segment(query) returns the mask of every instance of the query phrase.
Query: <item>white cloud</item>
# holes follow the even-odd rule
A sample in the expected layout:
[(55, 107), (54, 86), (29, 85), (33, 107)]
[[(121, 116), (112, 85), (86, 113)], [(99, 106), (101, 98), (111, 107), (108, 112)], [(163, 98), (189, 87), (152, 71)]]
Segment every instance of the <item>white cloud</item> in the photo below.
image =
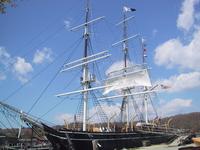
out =
[(200, 1), (198, 0), (186, 0), (182, 3), (181, 12), (178, 17), (177, 22), (177, 27), (181, 29), (183, 29), (187, 31), (193, 26), (194, 22), (194, 14), (195, 10), (194, 6)]
[(186, 69), (200, 70), (200, 63), (196, 63), (200, 61), (200, 28), (199, 28), (195, 31), (197, 32), (194, 32), (192, 40), (187, 44), (183, 44), (179, 39), (173, 39), (169, 40), (164, 43), (160, 45), (155, 49), (155, 53), (154, 60), (157, 65), (163, 65), (169, 68), (169, 67), (173, 67), (178, 66), (181, 68)]
[(190, 99), (183, 99), (178, 98), (174, 99), (170, 101), (166, 102), (162, 102), (162, 104), (158, 109), (158, 114), (162, 116), (162, 117), (167, 116), (168, 116), (181, 113), (183, 111), (185, 110), (183, 109), (187, 109), (191, 107), (192, 105), (192, 100)]
[(33, 63), (38, 64), (40, 64), (44, 62), (45, 61), (52, 61), (52, 50), (49, 48), (44, 47), (42, 50), (37, 50), (35, 54), (34, 55), (33, 59)]
[(175, 92), (184, 91), (198, 87), (200, 87), (200, 72), (192, 72), (190, 73), (184, 73), (177, 76), (173, 76), (168, 79), (166, 79), (158, 81), (156, 82), (158, 83), (169, 86), (170, 88), (165, 91), (171, 92)]
[(27, 61), (23, 58), (19, 57), (17, 57), (15, 63), (13, 65), (13, 72), (16, 73), (17, 78), (22, 82), (22, 83), (27, 82), (28, 78), (27, 80), (28, 73), (32, 72), (33, 70), (32, 65), (30, 63), (26, 62)]
[(188, 43), (186, 43), (182, 42), (180, 38), (174, 38), (167, 41), (159, 45), (155, 50), (155, 55), (154, 59), (156, 64), (161, 66), (162, 65), (168, 67), (173, 67), (177, 66), (183, 69), (185, 69), (200, 70), (200, 63), (196, 63), (200, 60), (200, 26), (198, 22), (199, 18), (199, 12), (195, 12), (195, 5), (199, 3), (200, 1), (200, 0), (185, 0), (182, 5), (181, 12), (178, 17), (177, 22), (177, 27), (180, 28), (185, 29), (183, 30), (187, 31), (191, 28), (195, 29), (191, 31), (194, 31), (192, 32), (188, 32), (185, 37), (181, 38), (183, 39), (187, 37), (191, 37)]
[[(17, 79), (23, 83), (27, 82), (28, 80), (28, 74), (33, 71), (33, 68), (31, 64), (27, 62), (24, 58), (20, 57), (11, 57), (11, 56), (6, 50), (4, 47), (0, 47), (0, 67), (2, 64), (2, 67), (7, 73), (10, 72), (14, 74), (17, 78)], [(6, 74), (0, 72), (0, 80), (5, 80), (6, 78)]]
[[(107, 75), (112, 72), (115, 71), (116, 71), (120, 70), (124, 68), (124, 61), (118, 61), (114, 63), (106, 70), (106, 75)], [(127, 66), (130, 66), (128, 67), (133, 66), (133, 63), (129, 61), (127, 61)]]
[(70, 28), (71, 24), (72, 23), (68, 20), (65, 20), (64, 23), (64, 25), (66, 29)]
[(66, 123), (70, 123), (73, 122), (74, 117), (73, 119), (74, 115), (72, 114), (62, 113), (64, 114), (60, 114), (55, 117), (56, 121), (60, 124), (64, 124), (64, 121), (66, 121)]
[(15, 64), (13, 65), (14, 69), (15, 72), (21, 75), (24, 75), (28, 73), (33, 71), (32, 65), (30, 63), (26, 62), (26, 60), (24, 58), (18, 57), (17, 56)]
[(18, 79), (22, 84), (28, 82), (28, 77), (27, 76), (17, 75), (16, 75)]

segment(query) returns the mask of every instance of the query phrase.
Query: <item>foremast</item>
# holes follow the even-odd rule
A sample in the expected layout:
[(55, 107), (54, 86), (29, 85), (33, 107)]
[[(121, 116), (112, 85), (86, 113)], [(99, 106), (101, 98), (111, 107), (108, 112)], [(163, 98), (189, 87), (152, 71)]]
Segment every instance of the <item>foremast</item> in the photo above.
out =
[[(87, 126), (88, 110), (88, 91), (84, 91), (86, 92), (83, 92), (83, 131), (86, 131), (87, 130)], [(87, 90), (89, 87), (89, 85), (91, 81), (89, 80), (88, 79), (88, 74), (89, 70), (88, 67), (88, 63), (87, 63), (82, 66), (83, 74), (82, 78), (83, 80), (82, 82), (83, 90)], [(85, 24), (84, 29), (84, 55), (83, 57), (85, 58), (84, 61), (85, 62), (88, 60), (86, 59), (88, 55), (88, 49), (89, 33), (89, 24)], [(87, 0), (86, 9), (85, 23), (87, 23), (88, 22), (90, 9), (89, 8), (89, 0)]]
[(83, 37), (84, 43), (83, 56), (82, 58), (66, 64), (65, 63), (61, 72), (64, 72), (72, 69), (78, 67), (82, 67), (82, 72), (81, 81), (82, 89), (80, 90), (74, 91), (58, 94), (55, 96), (60, 97), (76, 94), (82, 94), (83, 105), (82, 124), (82, 129), (83, 131), (87, 131), (88, 117), (88, 112), (89, 92), (91, 91), (105, 88), (105, 86), (93, 87), (91, 87), (91, 83), (94, 82), (95, 82), (95, 76), (89, 72), (89, 63), (92, 63), (101, 59), (103, 59), (109, 57), (108, 51), (103, 51), (95, 54), (89, 55), (90, 34), (90, 25), (95, 22), (99, 20), (104, 18), (104, 16), (96, 18), (97, 19), (90, 20), (90, 13), (89, 0), (86, 0), (86, 4), (85, 19), (84, 23), (75, 27), (74, 27), (69, 30), (73, 31), (77, 30), (83, 27), (84, 29)]

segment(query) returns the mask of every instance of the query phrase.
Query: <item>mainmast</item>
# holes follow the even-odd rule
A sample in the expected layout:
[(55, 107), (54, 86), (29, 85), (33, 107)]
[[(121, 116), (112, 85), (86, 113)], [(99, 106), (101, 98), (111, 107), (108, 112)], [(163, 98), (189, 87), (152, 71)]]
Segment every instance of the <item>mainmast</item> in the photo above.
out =
[[(133, 18), (135, 16), (127, 17), (127, 12), (132, 12), (137, 10), (135, 9), (124, 6), (123, 9), (123, 20), (117, 24), (115, 25), (119, 25), (123, 24), (123, 39), (111, 45), (113, 46), (122, 45), (123, 55), (123, 67), (122, 69), (111, 72), (108, 76), (108, 78), (105, 83), (109, 86), (113, 86), (111, 88), (107, 87), (104, 93), (105, 94), (106, 94), (112, 91), (121, 89), (122, 94), (121, 95), (106, 97), (108, 99), (117, 98), (122, 97), (121, 112), (121, 118), (122, 122), (126, 122), (126, 126), (128, 130), (129, 126), (130, 119), (129, 114), (129, 96), (133, 101), (133, 106), (137, 114), (138, 113), (139, 113), (139, 117), (138, 115), (140, 121), (144, 120), (143, 116), (139, 109), (137, 105), (134, 101), (134, 95), (145, 95), (145, 120), (147, 124), (148, 122), (148, 114), (147, 99), (148, 93), (152, 93), (152, 91), (148, 91), (147, 87), (151, 87), (152, 85), (149, 77), (148, 70), (149, 69), (145, 67), (146, 58), (145, 60), (146, 55), (146, 51), (144, 43), (144, 41), (139, 34), (138, 34), (128, 37), (128, 21)], [(141, 39), (143, 52), (143, 63), (142, 65), (138, 65), (128, 66), (129, 59), (128, 54), (128, 40), (138, 37), (138, 35)], [(144, 87), (144, 91), (142, 92), (136, 92), (142, 87)], [(136, 89), (134, 93), (130, 90), (134, 88)], [(105, 98), (101, 98), (101, 100), (103, 99)]]
[[(83, 131), (86, 131), (87, 130), (87, 126), (88, 110), (88, 91), (84, 91), (86, 92), (83, 92)], [(82, 82), (83, 90), (87, 90), (89, 87), (90, 81), (88, 79), (88, 63), (84, 64), (82, 68), (83, 72), (83, 76), (82, 77), (83, 81)], [(84, 58), (87, 58), (88, 54), (88, 49), (89, 33), (89, 24), (85, 24), (84, 29)], [(86, 9), (85, 23), (87, 23), (89, 18), (89, 10), (90, 12), (89, 5), (89, 0), (87, 0)], [(82, 60), (85, 62), (88, 60), (86, 59)]]
[[(123, 44), (124, 59), (124, 69), (126, 73), (127, 62), (128, 50), (128, 41), (124, 41)], [(126, 14), (127, 13), (123, 12), (124, 17), (122, 18), (124, 19), (123, 22), (123, 38), (126, 39), (127, 37), (127, 27)]]
[[(144, 67), (146, 54), (145, 49), (145, 44), (144, 46), (142, 42), (142, 47), (144, 51), (143, 54), (143, 64), (136, 64), (132, 66), (128, 66), (129, 59), (128, 54), (128, 40), (135, 38), (141, 35), (137, 34), (129, 37), (127, 32), (128, 28), (128, 21), (133, 18), (135, 16), (127, 17), (127, 12), (137, 11), (136, 10), (136, 9), (123, 6), (123, 20), (115, 25), (119, 25), (123, 24), (123, 39), (111, 45), (113, 46), (122, 45), (123, 55), (123, 68), (121, 69), (117, 69), (116, 67), (116, 70), (109, 73), (106, 82), (105, 80), (105, 85), (108, 86), (112, 86), (110, 87), (106, 87), (104, 93), (104, 95), (109, 93), (113, 91), (121, 90), (122, 94), (114, 96), (111, 96), (100, 98), (100, 100), (107, 99), (122, 98), (121, 111), (121, 118), (122, 122), (126, 122), (127, 128), (128, 130), (130, 121), (129, 112), (129, 96), (132, 100), (133, 106), (135, 110), (138, 115), (140, 121), (144, 120), (143, 115), (140, 111), (134, 99), (135, 99), (134, 95), (145, 95), (146, 117), (146, 121), (148, 124), (147, 107), (147, 94), (153, 92), (152, 90), (150, 91), (146, 88), (152, 86), (149, 76), (148, 72), (148, 68)], [(143, 92), (142, 88), (140, 87), (145, 87)], [(137, 92), (138, 90), (142, 90), (142, 92)], [(133, 93), (131, 89), (135, 89)]]
[[(136, 11), (135, 9), (126, 7), (125, 5), (123, 8), (123, 22), (122, 20), (123, 24), (123, 40), (122, 47), (124, 55), (124, 69), (123, 67), (124, 72), (124, 76), (126, 76), (128, 64), (127, 65), (128, 61), (128, 39), (132, 38), (136, 37), (134, 36), (128, 38), (128, 33), (127, 35), (128, 29), (128, 20), (132, 19), (133, 17), (134, 16), (127, 18), (126, 13), (129, 11)], [(121, 120), (123, 120), (123, 114), (126, 109), (126, 124), (128, 129), (129, 127), (129, 101), (127, 96), (124, 96), (123, 99), (121, 109)], [(127, 89), (123, 89), (123, 91), (122, 91), (124, 95), (130, 94), (128, 93), (130, 92), (129, 88), (125, 88)]]

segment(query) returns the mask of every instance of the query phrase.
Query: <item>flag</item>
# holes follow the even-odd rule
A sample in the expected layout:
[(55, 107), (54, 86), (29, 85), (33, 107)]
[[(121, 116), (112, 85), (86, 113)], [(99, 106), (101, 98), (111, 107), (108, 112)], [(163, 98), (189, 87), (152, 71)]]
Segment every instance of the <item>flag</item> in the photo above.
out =
[(135, 8), (131, 8), (124, 6), (123, 9), (124, 12), (135, 11), (137, 10)]

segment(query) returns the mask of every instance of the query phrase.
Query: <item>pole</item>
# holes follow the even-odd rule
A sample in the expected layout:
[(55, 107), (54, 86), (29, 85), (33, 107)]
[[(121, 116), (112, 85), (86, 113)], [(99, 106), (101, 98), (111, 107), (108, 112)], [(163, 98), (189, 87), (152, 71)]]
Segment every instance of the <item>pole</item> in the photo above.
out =
[[(88, 110), (88, 91), (85, 91), (83, 94), (83, 131), (86, 131), (87, 130), (87, 126)], [(88, 44), (89, 34), (88, 29), (89, 24), (86, 24), (84, 30), (85, 30), (84, 35), (84, 58), (86, 58), (88, 54)], [(89, 85), (88, 78), (88, 64), (84, 64), (83, 67), (83, 83), (82, 81), (83, 86), (83, 90), (84, 90), (88, 89)], [(89, 14), (89, 0), (87, 0), (86, 13), (85, 23), (86, 22), (88, 22)], [(87, 61), (87, 59), (83, 60), (86, 61)]]
[[(124, 58), (124, 72), (126, 73), (127, 64), (128, 48), (128, 42), (127, 40), (123, 42), (123, 46)], [(126, 125), (128, 129), (129, 127), (129, 102), (127, 97), (128, 96), (124, 96), (123, 100), (125, 102), (126, 114)], [(127, 37), (127, 25), (126, 16), (126, 12), (124, 12), (124, 14), (123, 19), (124, 17), (123, 26), (123, 38), (126, 39)], [(124, 92), (124, 95), (128, 94), (127, 93), (127, 90), (124, 90), (123, 94)]]
[(146, 96), (148, 95), (145, 94), (144, 104), (145, 106), (145, 123), (148, 124), (148, 106), (147, 97)]

